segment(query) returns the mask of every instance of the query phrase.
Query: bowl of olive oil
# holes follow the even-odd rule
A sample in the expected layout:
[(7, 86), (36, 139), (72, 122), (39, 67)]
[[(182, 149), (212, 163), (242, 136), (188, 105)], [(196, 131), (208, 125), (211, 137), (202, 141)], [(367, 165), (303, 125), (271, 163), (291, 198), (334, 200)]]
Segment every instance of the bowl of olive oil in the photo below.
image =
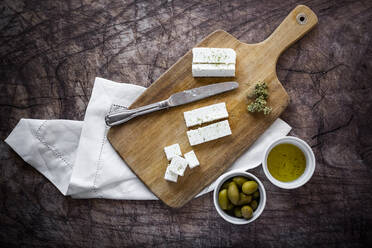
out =
[(304, 141), (298, 138), (290, 136), (286, 136), (273, 141), (266, 150), (263, 162), (263, 170), (268, 179), (275, 185), (281, 188), (288, 189), (292, 189), (300, 187), (310, 180), (315, 170), (315, 156), (310, 146)]

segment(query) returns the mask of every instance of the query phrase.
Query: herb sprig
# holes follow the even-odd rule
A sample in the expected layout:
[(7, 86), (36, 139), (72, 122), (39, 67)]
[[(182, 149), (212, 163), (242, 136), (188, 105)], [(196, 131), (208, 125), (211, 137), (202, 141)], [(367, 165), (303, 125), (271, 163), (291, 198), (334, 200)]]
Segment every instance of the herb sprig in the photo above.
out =
[(255, 85), (254, 91), (250, 94), (249, 93), (248, 98), (255, 98), (255, 100), (247, 106), (247, 110), (252, 113), (257, 112), (262, 112), (265, 114), (263, 115), (268, 115), (272, 110), (272, 108), (267, 106), (268, 90), (267, 92), (268, 87), (266, 83), (264, 82), (260, 82)]

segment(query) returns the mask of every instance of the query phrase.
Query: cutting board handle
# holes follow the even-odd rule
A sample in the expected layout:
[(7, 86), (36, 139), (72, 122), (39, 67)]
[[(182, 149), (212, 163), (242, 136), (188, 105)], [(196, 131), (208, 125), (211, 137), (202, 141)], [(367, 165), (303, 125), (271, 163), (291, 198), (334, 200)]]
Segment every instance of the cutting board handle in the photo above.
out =
[(304, 5), (299, 5), (294, 9), (293, 9), (280, 25), (276, 29), (266, 40), (262, 42), (265, 47), (274, 55), (278, 58), (283, 51), (299, 39), (308, 32), (318, 23), (318, 19), (315, 13), (308, 7)]

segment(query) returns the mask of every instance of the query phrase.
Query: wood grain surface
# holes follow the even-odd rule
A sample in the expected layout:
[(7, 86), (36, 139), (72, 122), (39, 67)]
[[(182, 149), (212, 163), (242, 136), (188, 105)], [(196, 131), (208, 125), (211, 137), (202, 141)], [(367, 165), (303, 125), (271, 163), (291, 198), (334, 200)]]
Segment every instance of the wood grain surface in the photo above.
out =
[[(277, 119), (287, 106), (289, 102), (288, 95), (276, 76), (276, 63), (279, 56), (285, 49), (300, 38), (317, 24), (317, 16), (308, 8), (302, 4), (293, 9), (274, 32), (266, 40), (256, 44), (248, 44), (244, 43), (222, 30), (215, 31), (200, 42), (197, 46), (204, 47), (233, 48), (237, 53), (235, 79), (239, 84), (239, 88), (226, 94), (222, 94), (189, 104), (138, 117), (122, 125), (112, 127), (109, 131), (107, 136), (111, 144), (134, 172), (157, 197), (170, 207), (181, 207), (216, 179)], [(162, 75), (134, 102), (130, 108), (142, 106), (167, 99), (173, 94), (181, 91), (206, 85), (211, 82), (229, 80), (225, 78), (194, 78), (191, 71), (192, 57), (193, 52), (189, 51)], [(182, 112), (186, 111), (225, 101), (229, 114), (229, 123), (233, 135), (191, 147), (186, 134), (187, 130)], [(164, 180), (164, 173), (168, 164), (163, 148), (178, 142), (183, 153), (194, 150), (201, 164), (196, 170), (186, 170), (184, 177), (179, 177), (176, 184)], [(270, 115), (257, 114), (253, 115), (247, 112), (247, 96), (257, 82), (267, 82), (269, 94), (268, 104), (272, 109)], [(306, 23), (302, 24), (298, 22), (296, 18), (299, 14), (305, 15)]]
[(148, 87), (177, 60), (208, 34), (222, 28), (244, 43), (257, 43), (267, 38), (297, 4), (306, 4), (317, 14), (319, 21), (317, 27), (283, 53), (277, 63), (277, 75), (292, 100), (281, 117), (293, 127), (290, 134), (306, 140), (313, 148), (318, 163), (313, 178), (303, 187), (290, 191), (277, 188), (266, 179), (260, 167), (250, 171), (262, 180), (267, 191), (267, 206), (258, 220), (247, 226), (229, 225), (214, 210), (211, 193), (193, 200), (180, 209), (171, 209), (159, 201), (76, 200), (62, 196), (53, 185), (19, 157), (2, 140), (0, 144), (0, 243), (2, 247), (131, 247), (154, 246), (167, 247), (345, 247), (369, 247), (372, 242), (372, 130), (372, 45), (372, 2), (368, 0), (356, 1), (334, 1), (322, 0), (294, 1), (269, 0), (265, 1), (120, 1), (69, 0), (63, 1), (5, 0), (0, 2), (0, 128), (1, 140), (5, 139), (20, 118), (63, 119), (83, 120), (95, 76)]

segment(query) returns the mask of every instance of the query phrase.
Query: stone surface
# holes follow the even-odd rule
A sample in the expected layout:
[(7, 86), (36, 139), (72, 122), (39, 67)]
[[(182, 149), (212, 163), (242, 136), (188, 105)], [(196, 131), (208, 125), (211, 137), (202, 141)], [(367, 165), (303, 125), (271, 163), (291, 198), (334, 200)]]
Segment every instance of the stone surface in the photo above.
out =
[[(372, 1), (339, 1), (313, 0), (303, 2), (313, 9), (319, 18), (319, 25), (302, 39), (282, 54), (277, 65), (278, 77), (291, 97), (291, 103), (282, 118), (294, 128), (291, 134), (305, 140), (313, 147), (317, 160), (315, 174), (309, 183), (299, 189), (287, 191), (276, 188), (265, 177), (260, 167), (251, 171), (262, 179), (267, 190), (268, 198), (266, 209), (258, 220), (246, 226), (233, 226), (222, 220), (214, 209), (211, 194), (193, 200), (181, 209), (171, 209), (157, 201), (74, 200), (61, 195), (51, 183), (23, 161), (2, 141), (0, 157), (0, 242), (2, 246), (97, 247), (167, 246), (178, 247), (227, 247), (232, 246), (251, 247), (359, 247), (372, 245), (372, 130), (372, 33)], [(21, 117), (46, 119), (59, 118), (82, 120), (89, 98), (95, 76), (139, 85), (148, 86), (187, 51), (208, 34), (217, 29), (224, 29), (246, 43), (259, 42), (268, 36), (290, 11), (297, 5), (297, 1), (168, 1), (70, 0), (63, 1), (43, 0), (5, 0), (0, 2), (0, 137), (4, 140)]]

